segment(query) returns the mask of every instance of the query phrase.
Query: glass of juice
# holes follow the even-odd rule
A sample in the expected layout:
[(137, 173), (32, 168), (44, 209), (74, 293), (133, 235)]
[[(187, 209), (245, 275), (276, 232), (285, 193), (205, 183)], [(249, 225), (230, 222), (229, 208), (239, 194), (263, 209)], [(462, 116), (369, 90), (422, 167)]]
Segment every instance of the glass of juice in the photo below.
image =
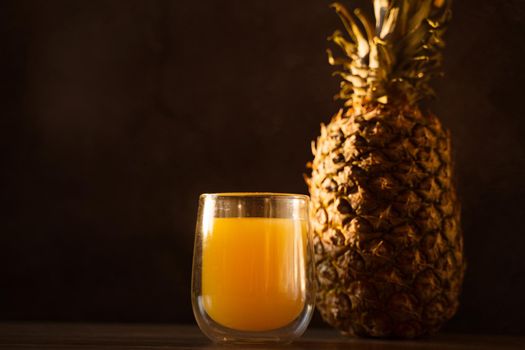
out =
[(236, 343), (263, 343), (272, 342), (287, 343), (302, 335), (311, 319), (315, 301), (313, 255), (308, 217), (309, 197), (304, 195), (272, 193), (218, 193), (200, 195), (195, 241), (192, 280), (192, 306), (197, 323), (205, 335), (215, 342)]

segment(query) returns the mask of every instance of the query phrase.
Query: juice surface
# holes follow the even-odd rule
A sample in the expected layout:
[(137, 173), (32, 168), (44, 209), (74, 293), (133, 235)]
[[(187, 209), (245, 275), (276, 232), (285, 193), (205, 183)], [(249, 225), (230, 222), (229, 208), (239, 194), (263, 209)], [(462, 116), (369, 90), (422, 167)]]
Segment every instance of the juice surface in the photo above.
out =
[(279, 328), (292, 322), (302, 311), (305, 301), (305, 263), (304, 258), (307, 228), (306, 221), (280, 218), (215, 218), (203, 234), (202, 287), (203, 304), (206, 311), (213, 320), (226, 327), (246, 331), (263, 331)]

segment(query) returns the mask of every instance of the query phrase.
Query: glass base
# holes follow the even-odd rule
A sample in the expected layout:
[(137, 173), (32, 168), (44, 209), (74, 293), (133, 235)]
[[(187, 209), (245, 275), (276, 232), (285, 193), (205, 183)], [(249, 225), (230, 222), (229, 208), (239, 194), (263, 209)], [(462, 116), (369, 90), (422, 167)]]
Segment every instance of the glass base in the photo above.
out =
[(227, 344), (236, 345), (240, 345), (251, 346), (255, 347), (263, 345), (287, 345), (293, 342), (294, 339), (274, 337), (260, 337), (262, 338), (254, 337), (234, 337), (229, 335), (221, 338), (211, 337), (207, 335), (209, 339), (218, 344), (223, 345), (229, 345)]
[[(221, 325), (214, 321), (206, 312), (203, 307), (202, 300), (198, 300), (193, 304), (199, 308), (193, 311), (199, 327), (204, 334), (211, 340), (216, 343), (224, 345), (229, 344), (251, 345), (278, 344), (285, 345), (290, 343), (301, 336), (305, 331), (311, 319), (314, 309), (313, 305), (305, 305), (303, 310), (294, 321), (280, 328), (264, 331), (243, 331), (229, 328)], [(246, 317), (254, 317), (248, 315)]]

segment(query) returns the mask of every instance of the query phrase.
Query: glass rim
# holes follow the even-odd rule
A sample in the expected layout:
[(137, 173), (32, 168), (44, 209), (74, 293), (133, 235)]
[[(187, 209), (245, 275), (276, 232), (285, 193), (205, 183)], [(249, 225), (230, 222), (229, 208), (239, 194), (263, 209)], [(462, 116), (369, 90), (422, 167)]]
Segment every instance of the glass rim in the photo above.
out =
[(212, 198), (210, 199), (225, 198), (260, 198), (283, 199), (283, 200), (290, 199), (294, 199), (310, 201), (310, 197), (308, 195), (300, 194), (289, 193), (267, 192), (224, 192), (220, 193), (204, 193), (200, 195), (201, 200), (202, 199)]

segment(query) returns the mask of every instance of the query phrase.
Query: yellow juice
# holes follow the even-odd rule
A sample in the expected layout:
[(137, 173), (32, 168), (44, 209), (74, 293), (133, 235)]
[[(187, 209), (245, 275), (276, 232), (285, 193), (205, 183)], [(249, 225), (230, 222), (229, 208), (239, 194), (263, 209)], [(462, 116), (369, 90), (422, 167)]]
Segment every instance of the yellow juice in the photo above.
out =
[(202, 294), (204, 309), (213, 320), (226, 327), (244, 331), (266, 331), (287, 325), (299, 316), (305, 304), (305, 251), (307, 228), (307, 221), (282, 218), (215, 218), (204, 230), (202, 269)]

